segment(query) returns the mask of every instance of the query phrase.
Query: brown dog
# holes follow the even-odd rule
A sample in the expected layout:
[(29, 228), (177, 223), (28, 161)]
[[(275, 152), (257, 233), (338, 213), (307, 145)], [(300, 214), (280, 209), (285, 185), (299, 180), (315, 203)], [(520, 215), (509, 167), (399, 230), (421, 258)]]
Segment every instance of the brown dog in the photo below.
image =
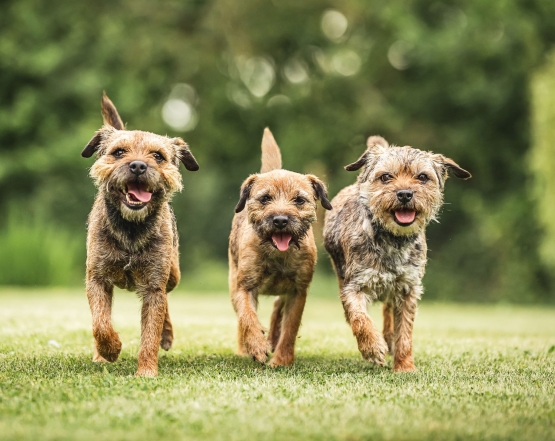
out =
[(180, 160), (188, 170), (195, 171), (200, 167), (182, 138), (170, 138), (143, 131), (126, 131), (116, 109), (105, 94), (102, 99), (102, 112), (105, 125), (98, 131), (81, 153), (86, 159), (96, 153), (96, 161), (89, 172), (99, 189), (88, 222), (86, 288), (92, 315), (95, 349), (93, 362), (115, 362), (121, 350), (121, 342), (111, 323), (113, 287), (136, 291), (142, 300), (141, 343), (138, 359), (138, 376), (156, 376), (158, 371), (158, 347), (168, 350), (172, 346), (173, 333), (168, 310), (167, 295), (180, 281), (177, 226), (170, 202), (173, 194), (183, 188), (179, 167)]
[[(325, 186), (316, 176), (299, 174), (281, 169), (281, 153), (269, 129), (265, 129), (262, 144), (262, 166), (261, 173), (249, 176), (242, 184), (239, 201), (235, 209), (236, 214), (233, 220), (229, 249), (229, 285), (233, 306), (238, 316), (238, 352), (262, 363), (266, 361), (270, 350), (275, 352), (269, 366), (290, 366), (294, 360), (294, 346), (300, 324), (309, 285), (312, 279), (316, 260), (316, 248), (311, 225), (316, 219), (316, 201), (320, 200), (324, 208), (331, 209)], [(266, 339), (256, 311), (259, 294), (276, 295), (268, 339)]]
[[(388, 349), (394, 356), (393, 371), (411, 371), (415, 370), (412, 353), (412, 333), (417, 304), (423, 290), (421, 281), (424, 274), (427, 250), (425, 232), (426, 225), (436, 217), (443, 202), (443, 189), (450, 170), (457, 178), (467, 179), (472, 176), (449, 158), (409, 147), (390, 147), (383, 138), (374, 136), (368, 139), (366, 152), (356, 162), (345, 167), (349, 171), (361, 170), (357, 183), (342, 190), (332, 201), (334, 209), (326, 215), (324, 234), (325, 246), (332, 259), (339, 281), (340, 295), (347, 319), (357, 340), (363, 358), (383, 366)], [(384, 329), (383, 336), (376, 330), (366, 308), (367, 304), (378, 300), (383, 302)]]

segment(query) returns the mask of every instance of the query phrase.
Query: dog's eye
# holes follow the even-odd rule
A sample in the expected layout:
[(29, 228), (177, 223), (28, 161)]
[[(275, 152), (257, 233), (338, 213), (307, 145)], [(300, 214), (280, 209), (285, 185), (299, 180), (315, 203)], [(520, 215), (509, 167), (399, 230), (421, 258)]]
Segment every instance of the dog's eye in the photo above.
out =
[(418, 180), (423, 183), (426, 183), (429, 179), (428, 175), (424, 174), (426, 173), (422, 173), (417, 176), (417, 178)]
[(380, 176), (380, 180), (384, 183), (386, 183), (393, 179), (393, 176), (391, 174), (385, 173)]
[(117, 158), (121, 158), (124, 155), (125, 151), (124, 149), (116, 149), (112, 154), (113, 156)]
[(259, 198), (259, 202), (264, 205), (268, 204), (271, 200), (271, 197), (268, 195), (266, 195)]
[(294, 201), (296, 205), (300, 206), (304, 205), (306, 201), (305, 199), (301, 197), (296, 197)]
[(158, 162), (162, 162), (165, 158), (160, 153), (156, 152), (154, 153), (153, 154), (153, 155), (156, 161)]

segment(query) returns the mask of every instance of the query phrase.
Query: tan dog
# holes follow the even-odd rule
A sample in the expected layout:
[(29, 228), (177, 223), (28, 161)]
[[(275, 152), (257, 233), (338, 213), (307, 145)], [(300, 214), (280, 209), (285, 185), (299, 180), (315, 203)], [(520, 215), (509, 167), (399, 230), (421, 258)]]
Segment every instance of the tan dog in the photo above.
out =
[[(269, 129), (265, 129), (262, 144), (262, 168), (260, 174), (251, 175), (242, 185), (230, 236), (229, 255), (229, 285), (233, 306), (238, 316), (238, 333), (239, 353), (262, 363), (266, 361), (270, 350), (275, 352), (269, 366), (286, 366), (293, 364), (295, 341), (300, 325), (309, 285), (312, 279), (316, 260), (316, 249), (311, 225), (316, 219), (316, 201), (320, 200), (324, 208), (331, 209), (325, 186), (316, 176), (299, 174), (281, 169), (281, 158), (280, 151)], [(268, 340), (264, 335), (264, 331), (258, 319), (256, 310), (259, 294), (277, 295), (272, 316)]]
[[(384, 365), (386, 352), (394, 354), (393, 371), (411, 371), (415, 369), (412, 353), (412, 333), (417, 304), (423, 291), (422, 283), (427, 257), (425, 229), (431, 220), (435, 219), (442, 204), (444, 184), (450, 170), (458, 178), (467, 179), (472, 176), (449, 158), (409, 147), (390, 147), (383, 138), (374, 136), (368, 139), (366, 152), (356, 162), (345, 167), (349, 171), (361, 170), (357, 183), (342, 190), (332, 201), (334, 209), (326, 215), (324, 232), (325, 246), (332, 259), (339, 281), (340, 295), (347, 319), (357, 340), (359, 350), (364, 358), (379, 365)], [(376, 330), (367, 311), (367, 304), (378, 300), (383, 302), (384, 329), (383, 336)]]
[(183, 188), (179, 167), (180, 160), (188, 170), (195, 171), (200, 167), (182, 138), (170, 138), (143, 131), (126, 131), (117, 110), (105, 94), (102, 99), (102, 112), (105, 125), (98, 131), (81, 153), (86, 159), (96, 153), (96, 161), (89, 172), (99, 189), (88, 222), (86, 288), (92, 315), (95, 349), (93, 362), (116, 362), (121, 350), (121, 342), (111, 323), (113, 287), (136, 291), (143, 301), (141, 317), (141, 345), (138, 358), (138, 376), (156, 376), (158, 371), (158, 347), (168, 350), (172, 345), (173, 333), (167, 305), (167, 293), (177, 285), (180, 279), (177, 226), (170, 202), (173, 194)]

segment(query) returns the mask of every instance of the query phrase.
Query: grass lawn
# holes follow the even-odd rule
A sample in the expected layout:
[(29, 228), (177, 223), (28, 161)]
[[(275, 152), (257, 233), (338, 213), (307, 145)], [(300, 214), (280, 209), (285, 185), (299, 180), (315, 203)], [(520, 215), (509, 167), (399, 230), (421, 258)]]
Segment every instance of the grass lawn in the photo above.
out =
[[(416, 322), (414, 343), (417, 373), (396, 375), (390, 368), (374, 368), (361, 359), (337, 299), (309, 297), (297, 347), (297, 360), (294, 367), (273, 370), (234, 355), (236, 321), (227, 294), (172, 293), (170, 306), (176, 337), (171, 352), (160, 352), (160, 376), (155, 379), (134, 378), (139, 340), (139, 302), (132, 293), (116, 292), (114, 322), (124, 344), (119, 362), (103, 366), (92, 363), (92, 341), (89, 309), (83, 289), (70, 291), (0, 290), (0, 440), (123, 440), (162, 439), (267, 440), (284, 439), (409, 440), (413, 439), (454, 440), (482, 439), (555, 440), (555, 309), (548, 307), (492, 306), (430, 304), (423, 300)], [(261, 302), (261, 317), (268, 326), (271, 298)], [(370, 311), (381, 323), (379, 306)]]

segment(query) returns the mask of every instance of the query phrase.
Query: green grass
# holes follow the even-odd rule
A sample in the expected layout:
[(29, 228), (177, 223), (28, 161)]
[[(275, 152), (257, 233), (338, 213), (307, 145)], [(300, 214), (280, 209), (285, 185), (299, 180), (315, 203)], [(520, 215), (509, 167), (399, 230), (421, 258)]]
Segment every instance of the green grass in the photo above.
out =
[[(272, 370), (235, 355), (235, 317), (226, 295), (174, 293), (169, 301), (176, 333), (175, 347), (168, 353), (160, 353), (160, 376), (155, 379), (134, 378), (139, 340), (139, 301), (130, 293), (116, 292), (114, 323), (125, 344), (119, 362), (102, 366), (91, 363), (92, 343), (88, 305), (83, 291), (33, 291), (3, 290), (0, 294), (0, 440), (99, 440), (180, 439), (249, 440), (299, 439), (308, 440), (406, 440), (415, 439), (452, 440), (485, 439), (544, 440), (555, 439), (555, 309), (544, 307), (450, 305), (422, 303), (415, 330), (415, 355), (418, 373), (396, 374), (389, 368), (374, 368), (361, 359), (337, 299), (309, 297), (297, 347), (297, 361), (293, 368)], [(261, 318), (268, 325), (270, 299), (261, 302)], [(372, 315), (379, 317), (379, 308), (372, 307)]]

